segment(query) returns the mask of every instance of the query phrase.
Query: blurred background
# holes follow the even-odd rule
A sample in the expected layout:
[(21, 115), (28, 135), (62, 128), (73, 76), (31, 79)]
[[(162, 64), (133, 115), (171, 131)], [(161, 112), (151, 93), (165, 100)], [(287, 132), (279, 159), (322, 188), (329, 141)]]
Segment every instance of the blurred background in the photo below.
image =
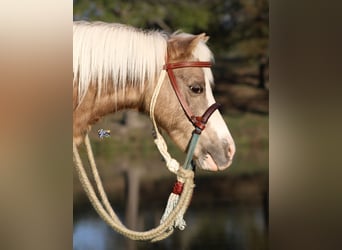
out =
[[(111, 230), (96, 214), (79, 183), (78, 176), (74, 172), (73, 207), (74, 222), (73, 245), (74, 250), (101, 249), (125, 249), (129, 250), (148, 249), (268, 249), (268, 136), (269, 84), (268, 69), (269, 9), (267, 0), (209, 0), (185, 1), (159, 0), (139, 1), (105, 0), (92, 1), (84, 0), (74, 0), (74, 20), (96, 20), (129, 24), (136, 27), (158, 29), (172, 32), (179, 30), (195, 34), (204, 32), (211, 37), (207, 44), (215, 56), (215, 63), (212, 68), (215, 81), (214, 94), (216, 101), (222, 104), (221, 111), (235, 141), (237, 150), (233, 164), (228, 170), (216, 173), (197, 170), (195, 180), (196, 186), (191, 204), (185, 216), (188, 225), (184, 231), (177, 231), (168, 239), (154, 244), (131, 241)], [(150, 229), (158, 224), (174, 182), (176, 178), (166, 168), (152, 140), (152, 127), (148, 118), (133, 111), (124, 111), (106, 117), (94, 126), (90, 134), (99, 170), (114, 209), (129, 228), (140, 230)], [(168, 139), (170, 153), (182, 163), (185, 155)], [(99, 128), (112, 130), (111, 137), (101, 140), (96, 136)]]

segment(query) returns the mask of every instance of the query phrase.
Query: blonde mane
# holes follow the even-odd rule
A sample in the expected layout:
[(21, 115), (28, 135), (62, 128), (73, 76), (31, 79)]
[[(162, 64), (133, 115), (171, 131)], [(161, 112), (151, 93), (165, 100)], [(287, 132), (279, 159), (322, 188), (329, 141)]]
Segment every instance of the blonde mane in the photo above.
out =
[[(97, 22), (89, 22), (79, 21), (74, 23), (73, 28), (73, 86), (77, 89), (78, 103), (81, 103), (90, 85), (93, 84), (97, 90), (97, 96), (99, 97), (102, 91), (105, 91), (108, 83), (113, 84), (114, 89), (124, 89), (127, 85), (137, 87), (142, 90), (146, 82), (155, 82), (158, 78), (164, 64), (167, 48), (167, 41), (170, 36), (163, 32), (157, 31), (146, 31), (121, 24)], [(212, 54), (203, 41), (196, 48), (193, 53), (195, 58), (202, 60), (213, 60)], [(210, 69), (204, 69), (206, 81), (213, 82), (212, 74)], [(182, 33), (174, 33), (171, 37), (178, 37), (190, 36), (190, 34)]]

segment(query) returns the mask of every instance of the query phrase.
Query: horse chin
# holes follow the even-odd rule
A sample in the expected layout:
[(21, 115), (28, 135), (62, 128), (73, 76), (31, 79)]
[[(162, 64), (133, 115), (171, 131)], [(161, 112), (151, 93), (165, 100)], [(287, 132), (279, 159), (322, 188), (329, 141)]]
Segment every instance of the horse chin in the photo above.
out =
[(202, 157), (195, 160), (196, 166), (197, 166), (202, 169), (208, 171), (218, 171), (219, 169), (217, 165), (213, 159), (210, 154), (207, 154)]
[(232, 162), (232, 160), (231, 160), (226, 164), (228, 165), (222, 166), (218, 166), (210, 154), (205, 154), (202, 159), (197, 159), (195, 160), (196, 166), (197, 166), (202, 169), (208, 171), (220, 171), (224, 170), (230, 166)]

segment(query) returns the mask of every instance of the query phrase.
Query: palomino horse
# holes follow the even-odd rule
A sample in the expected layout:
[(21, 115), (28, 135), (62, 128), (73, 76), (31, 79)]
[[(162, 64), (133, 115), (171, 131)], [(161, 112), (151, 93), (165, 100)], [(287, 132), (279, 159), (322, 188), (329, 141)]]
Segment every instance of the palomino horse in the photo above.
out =
[[(121, 24), (111, 24), (99, 22), (74, 22), (73, 31), (73, 139), (77, 146), (81, 143), (92, 125), (105, 115), (124, 109), (135, 109), (148, 114), (153, 91), (165, 65), (174, 65), (185, 62), (172, 69), (172, 74), (187, 108), (195, 115), (201, 115), (211, 105), (215, 102), (212, 92), (213, 77), (210, 69), (206, 63), (202, 64), (197, 62), (213, 61), (213, 57), (211, 52), (205, 44), (208, 38), (205, 34), (195, 35), (183, 33), (175, 33), (170, 35), (159, 31), (145, 31)], [(231, 165), (235, 150), (235, 145), (232, 137), (220, 113), (216, 110), (208, 122), (202, 134), (194, 153), (194, 163), (200, 168), (213, 171), (222, 170)], [(164, 130), (181, 149), (185, 152), (193, 130), (193, 125), (186, 113), (170, 83), (170, 79), (166, 77), (164, 81), (158, 97), (154, 112), (157, 125)]]

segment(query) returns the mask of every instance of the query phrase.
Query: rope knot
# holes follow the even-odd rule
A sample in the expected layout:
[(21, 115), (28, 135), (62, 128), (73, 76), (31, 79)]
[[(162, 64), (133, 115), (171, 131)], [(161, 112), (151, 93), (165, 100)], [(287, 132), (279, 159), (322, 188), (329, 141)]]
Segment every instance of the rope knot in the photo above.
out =
[(180, 166), (178, 162), (177, 160), (176, 162), (176, 160), (172, 158), (168, 160), (166, 164), (168, 168), (171, 172), (175, 173), (179, 170)]
[(166, 163), (167, 168), (172, 172), (175, 173), (180, 169), (180, 165), (178, 162), (178, 161), (171, 157), (169, 153), (168, 152), (167, 146), (165, 141), (161, 135), (158, 135), (154, 142), (156, 145), (159, 151), (163, 157)]
[(182, 168), (179, 168), (177, 172), (177, 174), (178, 180), (184, 183), (186, 179), (193, 179), (194, 177), (194, 172), (191, 170), (186, 169)]

